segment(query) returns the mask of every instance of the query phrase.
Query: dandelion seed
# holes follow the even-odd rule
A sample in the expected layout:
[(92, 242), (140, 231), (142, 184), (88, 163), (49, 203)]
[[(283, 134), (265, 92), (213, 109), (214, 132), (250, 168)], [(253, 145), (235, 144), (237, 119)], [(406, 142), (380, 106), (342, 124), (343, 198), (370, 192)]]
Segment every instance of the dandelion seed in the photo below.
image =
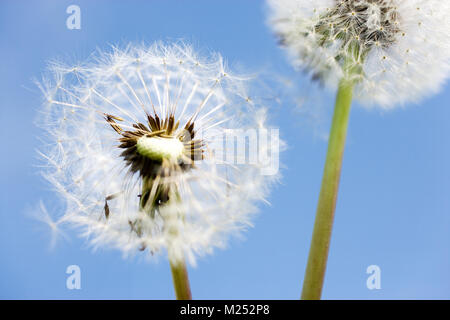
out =
[[(43, 89), (46, 99), (43, 127), (47, 130), (51, 146), (41, 152), (49, 168), (44, 174), (58, 192), (66, 207), (64, 222), (81, 228), (94, 247), (111, 246), (128, 253), (147, 251), (151, 257), (166, 253), (173, 267), (174, 278), (185, 275), (184, 259), (195, 265), (196, 257), (211, 253), (215, 247), (224, 247), (229, 235), (238, 233), (249, 225), (258, 201), (265, 200), (270, 186), (278, 177), (261, 175), (261, 162), (237, 164), (218, 159), (212, 149), (215, 138), (223, 136), (227, 129), (256, 129), (267, 126), (261, 123), (265, 110), (256, 106), (255, 101), (246, 99), (246, 81), (225, 70), (223, 59), (217, 53), (209, 59), (203, 59), (195, 54), (190, 46), (180, 44), (168, 45), (157, 43), (148, 48), (131, 46), (125, 50), (114, 49), (110, 54), (102, 53), (96, 62), (74, 68), (55, 65), (52, 69), (58, 84), (55, 88), (49, 80)], [(268, 146), (273, 155), (278, 156), (277, 151)], [(188, 288), (178, 288), (186, 294)]]
[(50, 230), (51, 235), (50, 246), (49, 244), (50, 250), (54, 248), (59, 238), (63, 238), (67, 240), (68, 236), (61, 230), (60, 225), (63, 222), (62, 219), (56, 221), (52, 218), (43, 202), (44, 201), (39, 201), (37, 208), (31, 209), (29, 211), (32, 217), (37, 220), (45, 224)]

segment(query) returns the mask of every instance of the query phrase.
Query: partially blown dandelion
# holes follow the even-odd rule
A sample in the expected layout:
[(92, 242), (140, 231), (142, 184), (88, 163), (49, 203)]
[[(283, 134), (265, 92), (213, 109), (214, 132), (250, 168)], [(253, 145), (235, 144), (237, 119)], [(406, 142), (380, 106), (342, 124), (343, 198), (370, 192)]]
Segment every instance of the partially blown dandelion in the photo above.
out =
[[(149, 48), (133, 47), (102, 55), (92, 64), (68, 68), (58, 65), (53, 66), (54, 79), (43, 86), (46, 97), (46, 105), (43, 125), (49, 136), (48, 145), (43, 152), (48, 168), (44, 174), (65, 202), (65, 214), (59, 218), (58, 224), (65, 222), (81, 227), (94, 246), (111, 245), (125, 252), (146, 251), (153, 255), (166, 251), (171, 262), (177, 298), (190, 298), (184, 258), (195, 264), (195, 256), (212, 252), (213, 247), (223, 247), (229, 233), (237, 233), (250, 224), (250, 214), (255, 211), (255, 202), (264, 199), (275, 176), (262, 175), (263, 164), (258, 161), (252, 163), (239, 161), (225, 153), (235, 151), (222, 148), (221, 139), (229, 129), (256, 129), (266, 128), (264, 108), (257, 108), (246, 93), (245, 80), (227, 73), (222, 58), (216, 54), (210, 60), (200, 59), (189, 46), (178, 44), (168, 46), (158, 43)], [(271, 144), (259, 143), (259, 153), (269, 152), (277, 157), (276, 150), (270, 150), (278, 142), (273, 140)], [(257, 144), (256, 137), (250, 137), (249, 144)]]
[(426, 95), (437, 91), (450, 74), (450, 1), (437, 0), (268, 0), (271, 10), (270, 23), (281, 43), (288, 51), (295, 66), (302, 68), (322, 83), (338, 89), (325, 166), (313, 234), (302, 294), (302, 299), (320, 299), (326, 267), (332, 229), (350, 109), (353, 93), (364, 103), (390, 108), (401, 103), (414, 102)]
[(367, 104), (376, 104), (388, 108), (406, 102), (413, 102), (430, 93), (436, 92), (448, 76), (450, 65), (450, 2), (437, 0), (268, 0), (272, 10), (270, 23), (281, 43), (287, 50), (295, 66), (305, 69), (316, 79), (334, 88), (343, 76), (355, 78), (355, 97)]

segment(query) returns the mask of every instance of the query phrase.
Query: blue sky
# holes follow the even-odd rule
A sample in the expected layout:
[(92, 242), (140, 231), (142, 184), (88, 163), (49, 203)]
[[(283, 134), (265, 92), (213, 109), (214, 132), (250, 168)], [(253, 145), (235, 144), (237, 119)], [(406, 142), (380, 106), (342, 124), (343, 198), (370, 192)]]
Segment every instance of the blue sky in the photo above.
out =
[[(70, 241), (59, 241), (55, 249), (49, 250), (50, 238), (45, 227), (27, 214), (42, 198), (51, 208), (56, 199), (36, 168), (39, 130), (34, 124), (42, 97), (32, 79), (40, 78), (49, 60), (58, 59), (70, 63), (86, 60), (96, 48), (107, 49), (108, 45), (183, 39), (202, 49), (220, 51), (232, 68), (260, 73), (266, 78), (274, 74), (291, 79), (293, 97), (285, 97), (281, 104), (273, 104), (272, 122), (278, 127), (289, 148), (281, 156), (283, 181), (270, 195), (271, 206), (263, 205), (253, 227), (244, 238), (231, 241), (228, 247), (200, 260), (197, 267), (190, 270), (193, 297), (199, 299), (299, 299), (326, 150), (326, 135), (332, 112), (333, 95), (314, 87), (307, 78), (294, 72), (266, 26), (263, 1), (252, 0), (130, 1), (0, 1), (0, 133), (2, 138), (0, 164), (0, 299), (21, 299), (170, 299), (174, 297), (168, 263), (162, 259), (154, 263), (138, 258), (124, 259), (120, 252), (109, 250), (92, 251), (74, 232), (68, 231)], [(330, 299), (450, 299), (450, 178), (450, 125), (450, 87), (448, 83), (439, 94), (415, 105), (407, 105), (391, 111), (367, 110), (355, 104), (352, 111), (333, 236), (323, 298)], [(66, 8), (72, 4), (80, 5), (82, 15), (81, 30), (68, 30)], [(377, 264), (381, 269), (381, 290), (367, 290), (366, 267)], [(73, 263), (81, 267), (81, 290), (68, 290), (66, 268)], [(307, 99), (300, 108), (295, 98)]]

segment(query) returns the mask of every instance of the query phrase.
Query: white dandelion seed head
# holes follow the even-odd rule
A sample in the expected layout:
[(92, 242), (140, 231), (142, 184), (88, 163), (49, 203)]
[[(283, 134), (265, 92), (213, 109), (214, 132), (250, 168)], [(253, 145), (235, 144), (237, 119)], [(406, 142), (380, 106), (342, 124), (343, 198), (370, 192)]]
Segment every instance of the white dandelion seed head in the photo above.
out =
[[(82, 228), (83, 233), (94, 247), (113, 246), (127, 253), (144, 250), (154, 255), (166, 252), (173, 261), (185, 257), (195, 264), (195, 257), (212, 252), (214, 247), (224, 247), (229, 234), (236, 234), (250, 226), (257, 202), (265, 199), (277, 175), (263, 175), (261, 161), (236, 161), (235, 157), (227, 157), (227, 152), (234, 152), (215, 142), (232, 129), (242, 130), (267, 129), (265, 109), (257, 106), (247, 93), (247, 79), (236, 76), (227, 71), (222, 58), (217, 53), (207, 60), (197, 56), (189, 45), (156, 43), (150, 47), (129, 47), (124, 50), (114, 49), (112, 53), (102, 53), (94, 62), (73, 68), (55, 64), (52, 68), (53, 80), (44, 81), (43, 90), (46, 100), (42, 126), (47, 132), (47, 144), (41, 154), (48, 168), (43, 174), (63, 200), (66, 208), (62, 221)], [(275, 144), (262, 144), (260, 149), (278, 157), (278, 149), (270, 147)], [(258, 136), (248, 135), (248, 144), (258, 144)]]
[(314, 78), (332, 88), (336, 87), (340, 79), (348, 74), (348, 70), (359, 69), (355, 91), (356, 98), (367, 105), (377, 104), (385, 108), (404, 103), (417, 101), (428, 94), (435, 93), (449, 76), (450, 66), (450, 1), (437, 0), (268, 0), (270, 11), (270, 24), (291, 58), (294, 65), (307, 71)]

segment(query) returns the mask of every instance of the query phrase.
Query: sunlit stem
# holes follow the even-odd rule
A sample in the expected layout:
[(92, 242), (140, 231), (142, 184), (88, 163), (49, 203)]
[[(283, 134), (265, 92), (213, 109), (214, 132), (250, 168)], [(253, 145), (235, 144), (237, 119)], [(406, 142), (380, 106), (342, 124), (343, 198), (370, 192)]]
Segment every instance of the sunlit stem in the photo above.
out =
[[(176, 298), (178, 300), (191, 300), (192, 298), (188, 274), (186, 264), (184, 260), (177, 259), (175, 263), (171, 259), (170, 264), (173, 282)], [(155, 218), (155, 208), (169, 199), (164, 198), (162, 187), (158, 186), (157, 189), (152, 192), (152, 188), (155, 181), (144, 177), (140, 205), (141, 209), (147, 211), (151, 218)], [(174, 193), (174, 201), (179, 201), (179, 197), (178, 194)], [(148, 202), (149, 197), (156, 200), (155, 202), (149, 203)], [(178, 218), (183, 219), (183, 216)]]
[(192, 299), (188, 274), (185, 262), (178, 262), (176, 263), (170, 262), (171, 267), (173, 282), (177, 301), (178, 300), (192, 300)]
[(322, 291), (327, 262), (336, 204), (344, 150), (352, 98), (354, 82), (344, 78), (339, 85), (328, 145), (326, 160), (323, 175), (315, 222), (309, 254), (307, 266), (305, 273), (301, 298), (305, 300), (317, 300), (321, 298)]

